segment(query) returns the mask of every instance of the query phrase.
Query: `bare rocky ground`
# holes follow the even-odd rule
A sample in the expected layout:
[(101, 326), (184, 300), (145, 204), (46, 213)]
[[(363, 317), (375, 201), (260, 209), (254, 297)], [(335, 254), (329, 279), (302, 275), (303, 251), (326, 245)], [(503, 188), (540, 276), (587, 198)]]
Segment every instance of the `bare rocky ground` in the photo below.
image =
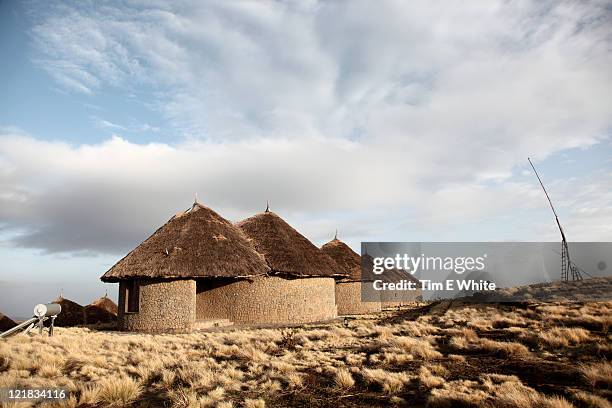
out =
[(488, 304), (469, 302), (464, 299), (423, 304), (351, 320), (346, 328), (342, 322), (287, 328), (249, 328), (178, 335), (160, 335), (128, 334), (84, 328), (59, 328), (54, 337), (18, 335), (0, 342), (0, 387), (66, 387), (72, 396), (61, 405), (72, 407), (130, 406), (205, 407), (343, 407), (366, 406), (455, 407), (610, 407), (612, 396), (612, 332), (612, 302), (531, 300)]

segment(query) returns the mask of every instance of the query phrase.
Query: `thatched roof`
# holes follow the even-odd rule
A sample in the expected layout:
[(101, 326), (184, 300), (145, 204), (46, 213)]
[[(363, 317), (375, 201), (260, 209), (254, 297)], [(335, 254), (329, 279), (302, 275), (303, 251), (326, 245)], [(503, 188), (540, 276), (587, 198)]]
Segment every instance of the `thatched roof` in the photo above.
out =
[(0, 313), (0, 333), (8, 330), (16, 326), (18, 324), (17, 323), (8, 317)]
[(276, 214), (270, 211), (266, 211), (241, 221), (237, 225), (253, 243), (257, 251), (262, 254), (273, 273), (297, 276), (345, 276), (345, 274), (333, 260)]
[(118, 313), (118, 308), (117, 304), (105, 294), (106, 295), (92, 302), (89, 306), (95, 306), (105, 310), (112, 314), (117, 315)]
[(111, 299), (105, 296), (94, 301), (89, 305), (84, 308), (85, 324), (108, 323), (116, 322), (117, 318), (118, 307)]
[(190, 209), (174, 216), (147, 239), (105, 273), (101, 278), (105, 283), (135, 278), (184, 278), (207, 277), (244, 277), (266, 274), (269, 270), (260, 254), (259, 255), (240, 230), (211, 209), (196, 202)]
[(360, 256), (344, 243), (336, 238), (335, 238), (322, 246), (321, 250), (335, 261), (342, 270), (349, 276), (347, 281), (361, 281), (361, 273)]
[(81, 325), (85, 323), (84, 307), (75, 302), (61, 296), (52, 302), (57, 303), (61, 305), (61, 311), (55, 320), (55, 325), (65, 327)]

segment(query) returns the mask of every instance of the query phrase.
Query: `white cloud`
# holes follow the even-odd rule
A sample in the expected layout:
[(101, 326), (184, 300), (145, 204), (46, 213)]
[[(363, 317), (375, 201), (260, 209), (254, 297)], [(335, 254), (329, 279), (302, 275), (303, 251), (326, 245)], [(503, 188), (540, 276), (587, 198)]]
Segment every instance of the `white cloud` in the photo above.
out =
[(259, 137), (295, 138), (304, 136), (347, 137), (356, 134), (372, 138), (426, 139), (440, 143), (485, 143), (499, 150), (528, 147), (535, 153), (548, 153), (552, 139), (558, 149), (594, 142), (609, 124), (611, 79), (609, 10), (603, 2), (496, 2), (450, 5), (446, 2), (367, 2), (271, 2), (184, 1), (164, 3), (145, 8), (138, 1), (101, 6), (45, 5), (31, 33), (44, 65), (61, 82), (93, 91), (102, 86), (129, 87), (133, 83), (155, 86), (162, 96), (154, 103), (175, 125), (195, 136), (219, 140)]
[(125, 126), (103, 119), (95, 117), (92, 118), (97, 127), (108, 129), (117, 130), (128, 130)]
[[(0, 216), (6, 226), (22, 231), (16, 243), (56, 251), (93, 250), (124, 251), (169, 217), (169, 209), (180, 209), (194, 193), (227, 217), (236, 219), (262, 209), (267, 198), (280, 213), (296, 218), (315, 239), (338, 226), (334, 220), (339, 218), (363, 239), (388, 233), (386, 226), (399, 216), (420, 227), (492, 217), (533, 206), (538, 186), (514, 181), (510, 176), (523, 167), (527, 156), (541, 159), (568, 148), (600, 145), (611, 126), (612, 67), (610, 12), (604, 2), (495, 2), (464, 4), (425, 1), (343, 2), (160, 2), (145, 7), (141, 1), (106, 4), (40, 3), (31, 32), (38, 63), (66, 88), (93, 94), (110, 87), (132, 96), (134, 87), (148, 87), (155, 99), (146, 101), (187, 137), (170, 143), (137, 145), (120, 138), (90, 145), (73, 146), (5, 133), (0, 136)], [(571, 185), (589, 204), (568, 201), (567, 208), (575, 212), (576, 225), (590, 225), (577, 235), (594, 239), (606, 238), (609, 231), (594, 224), (609, 216), (610, 199), (592, 201), (588, 184), (579, 179)], [(602, 188), (609, 186), (610, 174), (600, 174), (592, 182)], [(561, 197), (570, 197), (574, 191), (560, 192)]]
[[(472, 231), (474, 225), (505, 214), (510, 225), (524, 225), (523, 238), (536, 237), (541, 225), (540, 237), (555, 238), (555, 231), (548, 223), (528, 224), (511, 216), (517, 212), (547, 208), (537, 183), (501, 182), (474, 182), (423, 184), (422, 180), (433, 178), (438, 170), (434, 165), (430, 170), (417, 157), (413, 163), (418, 172), (384, 148), (337, 140), (314, 139), (292, 140), (265, 139), (218, 144), (207, 142), (187, 142), (174, 146), (153, 143), (144, 145), (133, 144), (118, 137), (97, 144), (74, 146), (58, 142), (46, 142), (22, 135), (5, 134), (0, 135), (0, 215), (5, 233), (10, 231), (14, 244), (57, 252), (97, 251), (119, 253), (129, 250), (177, 211), (187, 207), (194, 194), (199, 193), (200, 200), (230, 219), (237, 220), (263, 210), (265, 201), (270, 200), (274, 209), (315, 241), (330, 238), (335, 227), (340, 227), (344, 238), (354, 241), (397, 236), (398, 231), (411, 231), (415, 228), (444, 229), (447, 233), (458, 230)], [(609, 233), (610, 218), (612, 173), (600, 173), (586, 184), (583, 179), (551, 183), (550, 188), (560, 207), (572, 216), (565, 218), (576, 239), (604, 239)], [(492, 239), (508, 238), (501, 223), (500, 230)], [(461, 231), (454, 238), (461, 239)]]
[(127, 124), (120, 124), (104, 119), (100, 118), (96, 116), (92, 116), (91, 118), (96, 127), (97, 127), (115, 132), (123, 132), (136, 133), (140, 132), (157, 133), (161, 130), (159, 127), (151, 125), (147, 123), (139, 123), (132, 120)]

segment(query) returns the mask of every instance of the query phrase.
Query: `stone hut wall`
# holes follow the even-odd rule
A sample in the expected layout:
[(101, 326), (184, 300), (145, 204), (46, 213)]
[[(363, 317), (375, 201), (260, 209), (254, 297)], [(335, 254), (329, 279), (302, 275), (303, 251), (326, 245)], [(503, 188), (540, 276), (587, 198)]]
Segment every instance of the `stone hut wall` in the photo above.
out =
[(196, 280), (139, 280), (139, 312), (126, 312), (126, 282), (120, 282), (119, 291), (119, 311), (118, 320), (120, 329), (130, 331), (136, 331), (153, 333), (162, 332), (186, 332), (191, 330), (195, 321), (196, 289)]
[[(335, 290), (336, 298), (336, 303), (339, 315), (354, 315), (374, 313), (381, 311), (381, 301), (362, 302), (362, 293), (361, 282), (337, 282)], [(367, 297), (369, 298), (375, 298), (378, 293), (373, 293)]]
[(302, 323), (329, 320), (337, 317), (337, 309), (335, 303), (335, 280), (330, 277), (322, 277), (287, 279), (275, 276), (260, 276), (249, 279), (239, 280), (200, 279), (197, 284), (197, 319), (228, 319), (234, 323), (241, 324), (284, 323)]

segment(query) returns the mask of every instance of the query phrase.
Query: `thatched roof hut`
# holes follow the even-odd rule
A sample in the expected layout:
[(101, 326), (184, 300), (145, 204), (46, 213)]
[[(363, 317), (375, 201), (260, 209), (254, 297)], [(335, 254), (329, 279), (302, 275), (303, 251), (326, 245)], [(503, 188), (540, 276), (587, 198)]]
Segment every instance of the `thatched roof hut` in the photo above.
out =
[(60, 304), (61, 308), (61, 312), (55, 320), (55, 325), (64, 327), (75, 326), (81, 325), (85, 323), (84, 307), (75, 302), (61, 296), (56, 299), (52, 302)]
[(171, 279), (211, 277), (247, 277), (267, 274), (268, 269), (263, 260), (243, 234), (228, 221), (211, 209), (197, 202), (186, 211), (177, 214), (105, 273), (101, 278), (103, 282), (115, 282), (137, 278), (159, 279)]
[(274, 212), (267, 210), (266, 211), (241, 221), (236, 224), (252, 242), (257, 252), (261, 253), (273, 274), (286, 275), (297, 277), (314, 276), (337, 277), (346, 277), (347, 275), (335, 262)]
[(251, 217), (236, 224), (254, 247), (262, 256), (270, 270), (269, 275), (236, 281), (198, 282), (197, 305), (197, 315), (209, 318), (222, 318), (238, 323), (302, 323), (328, 320), (337, 317), (337, 308), (335, 302), (335, 276), (346, 276), (334, 261), (277, 215), (267, 210), (265, 212)]
[(361, 273), (360, 256), (355, 252), (346, 244), (335, 237), (335, 238), (322, 246), (321, 250), (336, 262), (336, 263), (343, 271), (348, 276), (345, 280), (347, 281), (360, 282), (362, 277)]
[(18, 324), (17, 323), (8, 317), (0, 313), (0, 333), (8, 330), (16, 326)]
[(361, 261), (360, 256), (351, 249), (348, 245), (341, 241), (337, 237), (322, 246), (321, 250), (336, 262), (343, 271), (349, 277), (337, 281), (335, 289), (336, 302), (339, 315), (351, 315), (375, 313), (381, 311), (380, 295), (374, 291), (368, 283), (362, 284)]
[(101, 278), (104, 282), (119, 282), (118, 324), (120, 329), (153, 332), (182, 332), (192, 330), (196, 320), (196, 294), (203, 281), (229, 280), (264, 276), (270, 271), (263, 258), (255, 249), (240, 229), (211, 209), (196, 201), (188, 210), (178, 213), (105, 273)]
[(118, 307), (116, 303), (105, 294), (104, 296), (94, 301), (89, 305), (91, 306), (95, 306), (105, 310), (106, 311), (112, 314), (117, 315), (118, 311)]
[(182, 332), (207, 325), (212, 320), (222, 320), (237, 323), (290, 323), (328, 320), (338, 315), (334, 299), (334, 276), (346, 276), (336, 263), (274, 213), (260, 214), (234, 225), (209, 208), (196, 202), (186, 211), (177, 214), (105, 273), (101, 278), (104, 282), (119, 282), (118, 325), (120, 329), (153, 332)]
[(106, 295), (94, 301), (84, 308), (85, 322), (86, 324), (109, 323), (113, 323), (117, 321), (118, 306)]

